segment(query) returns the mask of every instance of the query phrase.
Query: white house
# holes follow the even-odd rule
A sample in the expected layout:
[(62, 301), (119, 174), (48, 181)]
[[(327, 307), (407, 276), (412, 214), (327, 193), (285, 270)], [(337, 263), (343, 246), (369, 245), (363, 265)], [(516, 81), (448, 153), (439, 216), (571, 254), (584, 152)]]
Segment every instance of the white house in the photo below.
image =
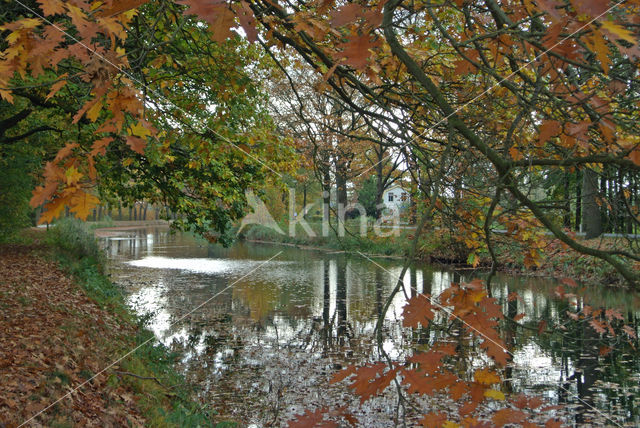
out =
[(395, 209), (400, 211), (408, 207), (410, 202), (410, 193), (399, 184), (395, 184), (383, 191), (383, 202), (386, 208), (391, 209)]

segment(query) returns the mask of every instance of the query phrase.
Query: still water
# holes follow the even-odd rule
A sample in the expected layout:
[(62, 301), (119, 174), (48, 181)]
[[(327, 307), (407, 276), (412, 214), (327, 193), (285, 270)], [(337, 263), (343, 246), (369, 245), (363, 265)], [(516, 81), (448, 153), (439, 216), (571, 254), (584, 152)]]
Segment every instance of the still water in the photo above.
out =
[[(282, 426), (295, 415), (320, 406), (351, 406), (362, 426), (414, 425), (417, 419), (411, 410), (400, 409), (393, 390), (361, 406), (343, 385), (327, 385), (332, 374), (344, 365), (377, 360), (379, 356), (372, 338), (376, 320), (403, 267), (400, 260), (376, 260), (376, 264), (358, 255), (304, 250), (286, 246), (242, 242), (228, 249), (211, 245), (188, 234), (173, 234), (163, 227), (139, 229), (103, 231), (101, 240), (109, 258), (109, 272), (114, 282), (122, 286), (133, 309), (150, 320), (148, 326), (162, 343), (179, 353), (181, 369), (203, 399), (217, 411), (220, 420), (238, 421), (241, 426)], [(563, 404), (564, 409), (554, 414), (572, 425), (640, 426), (640, 360), (638, 351), (621, 339), (600, 340), (589, 328), (566, 317), (568, 302), (554, 299), (555, 280), (499, 275), (493, 282), (492, 293), (511, 317), (522, 312), (527, 315), (519, 321), (525, 328), (506, 328), (504, 332), (514, 357), (503, 388), (504, 392), (537, 394), (553, 404)], [(394, 358), (402, 358), (434, 337), (422, 338), (400, 325), (403, 305), (411, 294), (426, 292), (436, 296), (453, 282), (464, 282), (483, 275), (479, 272), (455, 272), (428, 265), (416, 265), (404, 277), (405, 291), (397, 294), (386, 315), (384, 349)], [(586, 290), (591, 306), (619, 309), (636, 329), (640, 306), (639, 296), (618, 290)], [(552, 334), (538, 335), (537, 326), (542, 318), (552, 325), (562, 326)], [(510, 301), (506, 297), (515, 290), (522, 298)], [(603, 356), (599, 350), (606, 345), (614, 350)], [(427, 409), (434, 404), (427, 401), (418, 403)]]

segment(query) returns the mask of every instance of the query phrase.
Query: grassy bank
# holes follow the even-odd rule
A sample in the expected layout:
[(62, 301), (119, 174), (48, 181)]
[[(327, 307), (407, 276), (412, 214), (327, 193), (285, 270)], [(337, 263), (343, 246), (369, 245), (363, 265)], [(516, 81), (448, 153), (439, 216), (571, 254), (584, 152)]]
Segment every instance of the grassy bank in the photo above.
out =
[[(542, 236), (539, 244), (539, 257), (536, 264), (527, 263), (524, 255), (528, 252), (528, 248), (503, 235), (495, 234), (494, 248), (498, 262), (498, 270), (514, 274), (556, 277), (570, 277), (592, 285), (614, 285), (625, 284), (620, 275), (607, 263), (596, 258), (579, 254), (569, 249), (559, 241), (550, 236)], [(347, 233), (340, 238), (334, 228), (329, 230), (328, 236), (322, 236), (321, 222), (308, 222), (316, 236), (312, 238), (299, 227), (295, 236), (289, 236), (286, 223), (279, 225), (284, 234), (260, 225), (250, 225), (242, 231), (239, 238), (254, 241), (278, 243), (331, 250), (358, 251), (372, 255), (403, 257), (406, 253), (412, 242), (415, 231), (407, 228), (398, 229), (396, 235), (384, 237), (376, 236), (370, 226), (366, 237), (360, 237), (358, 220), (349, 220), (346, 226)], [(464, 243), (457, 239), (454, 232), (442, 229), (422, 233), (418, 247), (418, 258), (426, 262), (435, 262), (458, 266), (467, 265), (471, 251)], [(476, 250), (477, 267), (489, 269), (492, 261), (486, 248)], [(586, 245), (607, 245), (611, 239), (605, 238), (604, 243), (581, 241)]]
[[(250, 225), (243, 229), (239, 237), (244, 240), (290, 244), (339, 251), (357, 251), (374, 255), (403, 257), (406, 253), (408, 238), (407, 234), (411, 232), (407, 229), (399, 229), (396, 234), (384, 237), (376, 236), (370, 226), (366, 236), (360, 236), (358, 220), (349, 220), (346, 224), (344, 236), (339, 236), (337, 227), (334, 223), (328, 229), (328, 233), (324, 236), (321, 222), (308, 222), (309, 226), (316, 236), (310, 236), (299, 225), (294, 236), (290, 236), (287, 224), (278, 225), (284, 233), (280, 233), (274, 229), (255, 224)], [(389, 229), (383, 230), (388, 233), (393, 231)]]
[[(2, 245), (2, 278), (0, 282), (0, 305), (5, 313), (0, 329), (7, 334), (0, 337), (4, 354), (0, 354), (0, 372), (4, 378), (0, 392), (0, 420), (9, 426), (15, 426), (43, 410), (33, 421), (49, 426), (65, 427), (95, 423), (120, 425), (173, 426), (215, 426), (215, 413), (197, 402), (183, 377), (173, 369), (176, 356), (155, 341), (152, 333), (144, 328), (144, 320), (137, 317), (126, 307), (121, 291), (104, 276), (102, 255), (93, 236), (82, 223), (64, 221), (49, 231), (31, 231), (18, 243)], [(52, 407), (46, 407), (84, 382), (84, 386)], [(112, 363), (133, 349), (137, 350), (104, 371)], [(14, 306), (17, 313), (9, 314)], [(20, 355), (19, 359), (10, 357)]]

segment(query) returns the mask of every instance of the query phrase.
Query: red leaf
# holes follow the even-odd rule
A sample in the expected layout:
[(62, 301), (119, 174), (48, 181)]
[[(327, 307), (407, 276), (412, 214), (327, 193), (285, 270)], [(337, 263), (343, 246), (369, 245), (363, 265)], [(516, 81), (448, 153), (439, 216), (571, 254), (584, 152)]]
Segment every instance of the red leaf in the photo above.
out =
[(558, 428), (562, 427), (562, 423), (559, 421), (555, 419), (549, 419), (545, 424), (545, 428)]
[(289, 421), (288, 426), (290, 428), (305, 428), (314, 427), (331, 428), (339, 426), (335, 421), (325, 421), (324, 417), (327, 413), (328, 409), (329, 408), (325, 407), (317, 409), (315, 412), (308, 410), (303, 414), (297, 416), (295, 420)]
[(144, 147), (145, 149), (147, 143), (144, 139), (134, 136), (130, 135), (126, 137), (126, 141), (132, 150), (142, 155), (144, 154)]
[(432, 428), (440, 428), (444, 425), (447, 420), (447, 416), (443, 413), (430, 412), (423, 417), (420, 421), (423, 427)]
[(540, 335), (544, 333), (543, 332), (546, 330), (547, 324), (548, 323), (544, 320), (541, 320), (538, 325), (537, 331), (539, 336)]
[(111, 2), (106, 3), (112, 3), (112, 6), (103, 9), (98, 12), (96, 16), (105, 17), (110, 17), (127, 11), (133, 9), (137, 8), (150, 0), (123, 0), (115, 1)]
[(469, 391), (469, 389), (468, 385), (464, 382), (457, 382), (455, 385), (450, 387), (449, 390), (449, 394), (453, 400), (459, 400), (465, 394)]
[(594, 330), (598, 333), (601, 334), (605, 334), (606, 330), (605, 325), (601, 322), (597, 320), (593, 319), (592, 318), (589, 322), (589, 323)]
[(539, 133), (539, 144), (542, 145), (553, 136), (558, 135), (561, 129), (561, 122), (554, 120), (547, 120), (540, 126)]
[(233, 34), (231, 28), (235, 25), (234, 18), (234, 14), (227, 6), (225, 0), (182, 0), (175, 3), (190, 6), (184, 13), (196, 15), (208, 23), (212, 32), (212, 40), (219, 42), (223, 42)]
[[(382, 374), (378, 377), (368, 376), (369, 370), (363, 370), (363, 373), (358, 372), (356, 375), (356, 379), (350, 387), (353, 388), (356, 394), (360, 395), (362, 403), (371, 397), (379, 394), (386, 389), (394, 378), (396, 377), (397, 369), (392, 369), (387, 372)], [(372, 366), (377, 367), (381, 366), (386, 367), (383, 363), (379, 363)]]
[(236, 7), (235, 10), (237, 16), (243, 29), (247, 35), (247, 39), (251, 42), (255, 42), (258, 38), (258, 34), (256, 28), (256, 22), (255, 17), (252, 10), (249, 5), (244, 1), (240, 1), (240, 7)]
[(429, 322), (433, 320), (435, 315), (432, 309), (433, 307), (431, 304), (429, 295), (420, 294), (409, 299), (403, 309), (403, 326), (408, 327), (418, 327), (419, 325), (428, 326)]
[(350, 65), (359, 70), (364, 69), (367, 65), (370, 54), (369, 49), (372, 49), (380, 45), (380, 41), (376, 39), (372, 41), (372, 36), (369, 34), (364, 34), (360, 35), (356, 35), (351, 37), (348, 42), (341, 44), (342, 51), (340, 55), (344, 58), (343, 64)]
[(498, 426), (501, 427), (507, 424), (522, 424), (526, 419), (526, 415), (522, 411), (514, 409), (505, 408), (497, 411), (492, 418), (493, 423)]
[(560, 281), (561, 283), (573, 288), (577, 287), (579, 285), (573, 279), (569, 278), (561, 278)]
[(346, 5), (342, 6), (335, 10), (331, 14), (331, 25), (334, 27), (340, 27), (344, 25), (355, 21), (359, 18), (363, 16), (364, 10), (363, 6), (356, 3), (347, 3)]
[(330, 384), (338, 383), (356, 372), (356, 365), (352, 365), (336, 373), (332, 378), (330, 382)]
[(623, 325), (622, 329), (628, 336), (632, 338), (636, 338), (637, 337), (635, 329), (627, 325)]

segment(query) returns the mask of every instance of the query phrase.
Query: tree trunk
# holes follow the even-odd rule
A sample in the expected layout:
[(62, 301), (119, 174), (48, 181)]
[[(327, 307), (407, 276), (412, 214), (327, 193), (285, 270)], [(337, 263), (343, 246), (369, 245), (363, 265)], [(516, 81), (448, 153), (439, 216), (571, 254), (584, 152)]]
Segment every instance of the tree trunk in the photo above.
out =
[(302, 205), (303, 209), (303, 214), (302, 212), (303, 219), (306, 219), (306, 214), (307, 196), (307, 185), (305, 182), (303, 185), (303, 201)]
[(323, 178), (322, 189), (323, 187), (323, 218), (322, 231), (324, 237), (328, 236), (329, 232), (330, 209), (331, 197), (331, 181), (329, 172), (327, 167), (324, 171)]
[(598, 178), (596, 173), (593, 170), (586, 168), (583, 173), (582, 188), (582, 227), (587, 239), (596, 238), (602, 234), (602, 222), (600, 208), (596, 202), (596, 198), (598, 191)]
[(582, 214), (581, 210), (582, 206), (582, 175), (580, 171), (576, 171), (576, 199), (575, 222), (575, 230), (579, 232), (580, 228), (582, 219)]
[(564, 227), (569, 228), (571, 227), (571, 218), (570, 195), (569, 174), (565, 169), (563, 177), (564, 196), (565, 198), (564, 204), (565, 204), (563, 219), (563, 223)]

